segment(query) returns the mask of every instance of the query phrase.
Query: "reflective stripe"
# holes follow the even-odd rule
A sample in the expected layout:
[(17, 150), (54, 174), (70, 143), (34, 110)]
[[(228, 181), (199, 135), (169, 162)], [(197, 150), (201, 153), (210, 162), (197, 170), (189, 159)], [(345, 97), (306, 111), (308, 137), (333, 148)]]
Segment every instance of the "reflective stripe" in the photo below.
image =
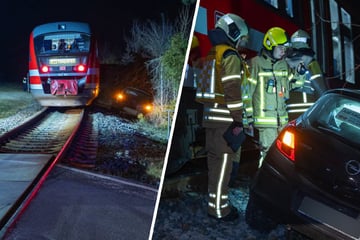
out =
[(196, 95), (197, 98), (204, 98), (211, 99), (215, 99), (215, 94), (213, 93), (197, 92)]
[(231, 75), (223, 77), (221, 79), (222, 82), (230, 81), (229, 80), (241, 79), (241, 75)]
[(275, 77), (280, 76), (278, 77), (288, 76), (288, 72), (286, 71), (275, 71), (271, 72), (260, 72), (259, 71), (258, 76), (262, 77), (277, 76)]
[(243, 105), (243, 103), (241, 102), (237, 103), (231, 104), (227, 104), (227, 107), (230, 109), (241, 109)]
[(295, 42), (300, 42), (307, 43), (307, 38), (303, 37), (295, 37), (290, 41)]
[[(208, 202), (208, 206), (212, 208), (216, 209), (216, 205), (214, 203)], [(220, 210), (229, 206), (229, 205), (230, 204), (226, 203), (220, 206)], [(222, 217), (220, 216), (222, 215), (219, 216), (217, 213), (218, 217)]]
[[(263, 78), (262, 76), (260, 79), (260, 109), (265, 109), (265, 104), (264, 89), (265, 88)], [(265, 112), (263, 111), (260, 112), (261, 116), (264, 116), (265, 114)]]
[(255, 85), (257, 83), (256, 79), (250, 78), (251, 77), (247, 78), (247, 81), (250, 82), (250, 83)]
[(288, 110), (288, 113), (292, 113), (305, 112), (308, 108), (303, 109), (305, 108), (301, 109)]
[(313, 105), (313, 103), (298, 103), (294, 104), (288, 104), (287, 107), (309, 107)]
[(204, 69), (211, 69), (211, 72), (209, 78), (206, 77), (209, 75), (203, 76), (203, 78), (198, 77), (200, 78), (197, 80), (200, 80), (197, 85), (198, 85), (196, 96), (199, 99), (211, 99), (209, 100), (215, 99), (216, 95), (215, 90), (215, 59), (213, 59), (213, 60), (205, 62), (204, 67)]
[(222, 209), (228, 207), (229, 204), (227, 203), (224, 204), (219, 207)]
[(294, 74), (292, 72), (288, 77), (288, 79), (293, 79), (294, 78)]
[(314, 78), (322, 77), (322, 74), (315, 74), (311, 76), (310, 79), (311, 80), (316, 79)]
[[(254, 123), (257, 124), (262, 124), (266, 125), (271, 124), (277, 124), (277, 119), (273, 117), (254, 117)], [(286, 117), (282, 116), (281, 118), (280, 116), (280, 122), (283, 124), (288, 122), (288, 117)]]
[(204, 110), (210, 112), (221, 113), (230, 114), (230, 111), (226, 109), (212, 108), (207, 108)]
[(245, 112), (249, 113), (252, 112), (253, 108), (252, 110), (252, 107), (247, 107), (249, 108), (245, 108)]
[(217, 108), (213, 107), (215, 108), (204, 108), (203, 119), (207, 121), (222, 122), (232, 122), (233, 120), (232, 115), (231, 117), (230, 112), (228, 109), (222, 108)]
[[(216, 213), (218, 217), (222, 217), (221, 210), (221, 194), (223, 190), (222, 188), (224, 179), (224, 176), (228, 160), (228, 154), (224, 152), (223, 157), (222, 165), (220, 169), (220, 174), (219, 181), (217, 186), (216, 199), (215, 203), (216, 207)], [(227, 206), (222, 206), (225, 207)]]
[(209, 117), (205, 117), (205, 120), (209, 120), (222, 122), (226, 121), (224, 122), (232, 122), (233, 120), (233, 118), (219, 117), (211, 116), (207, 116)]
[(258, 76), (264, 77), (273, 76), (273, 72), (260, 72), (259, 71)]
[(211, 65), (211, 72), (210, 87), (210, 93), (214, 93), (215, 91), (215, 66), (216, 60), (214, 59), (211, 63), (212, 67)]

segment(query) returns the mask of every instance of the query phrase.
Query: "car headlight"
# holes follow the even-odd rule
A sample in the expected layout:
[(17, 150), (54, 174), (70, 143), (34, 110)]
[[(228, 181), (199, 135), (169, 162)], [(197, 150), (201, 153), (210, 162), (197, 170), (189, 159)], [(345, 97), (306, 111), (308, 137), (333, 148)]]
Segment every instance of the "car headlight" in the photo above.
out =
[(148, 112), (151, 112), (153, 109), (153, 105), (151, 104), (145, 104), (144, 106), (144, 110)]
[(123, 101), (125, 98), (126, 97), (122, 94), (120, 93), (116, 95), (116, 100), (119, 101)]

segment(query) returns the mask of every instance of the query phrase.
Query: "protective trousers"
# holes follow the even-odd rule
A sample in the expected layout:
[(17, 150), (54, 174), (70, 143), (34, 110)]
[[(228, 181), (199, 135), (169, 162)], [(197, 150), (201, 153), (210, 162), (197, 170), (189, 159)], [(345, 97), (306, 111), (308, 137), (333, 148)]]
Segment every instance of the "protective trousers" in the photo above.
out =
[(229, 189), (228, 184), (229, 183), (233, 160), (240, 157), (240, 149), (235, 153), (228, 147), (225, 141), (222, 136), (226, 129), (227, 128), (206, 128), (206, 147), (207, 151), (208, 175), (208, 214), (218, 218), (224, 217), (230, 213), (231, 207), (229, 203), (228, 194)]
[(261, 149), (260, 153), (259, 168), (260, 168), (268, 150), (274, 141), (277, 137), (281, 129), (281, 128), (270, 127), (264, 128), (266, 127), (260, 127), (259, 129), (258, 127), (259, 133), (259, 141), (261, 145), (260, 148)]

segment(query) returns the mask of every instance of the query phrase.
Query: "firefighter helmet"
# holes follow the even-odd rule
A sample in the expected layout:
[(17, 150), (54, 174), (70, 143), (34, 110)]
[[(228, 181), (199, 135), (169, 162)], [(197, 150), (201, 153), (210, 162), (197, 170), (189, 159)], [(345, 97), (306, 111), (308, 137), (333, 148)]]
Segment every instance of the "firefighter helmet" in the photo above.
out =
[(296, 49), (307, 48), (309, 49), (310, 48), (309, 44), (310, 40), (310, 35), (305, 31), (301, 29), (300, 29), (294, 33), (293, 34), (291, 37), (291, 41), (292, 47)]
[(263, 40), (263, 45), (266, 49), (271, 51), (275, 47), (279, 45), (285, 45), (285, 46), (289, 45), (289, 39), (287, 34), (285, 30), (279, 27), (272, 27), (274, 28), (270, 28), (266, 33)]
[(227, 36), (231, 41), (236, 46), (243, 36), (248, 36), (248, 27), (244, 20), (245, 19), (243, 19), (237, 15), (230, 13), (224, 15), (219, 19), (218, 20), (215, 25), (215, 28), (219, 28), (223, 30)]

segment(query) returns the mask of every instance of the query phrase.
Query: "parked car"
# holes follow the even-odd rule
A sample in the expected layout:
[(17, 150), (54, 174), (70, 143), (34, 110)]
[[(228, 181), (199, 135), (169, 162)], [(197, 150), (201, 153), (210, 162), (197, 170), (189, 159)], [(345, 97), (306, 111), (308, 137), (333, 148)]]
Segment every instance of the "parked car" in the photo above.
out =
[(150, 93), (143, 90), (132, 87), (126, 87), (120, 91), (116, 94), (115, 101), (113, 105), (114, 108), (118, 108), (122, 111), (126, 112), (126, 113), (131, 115), (136, 116), (140, 114), (146, 115), (153, 111), (153, 97)]
[(270, 148), (261, 167), (257, 172), (250, 187), (250, 197), (247, 205), (245, 217), (249, 225), (262, 231), (269, 231), (279, 223), (287, 224), (293, 229), (313, 239), (360, 239), (360, 90), (334, 89), (327, 92), (304, 114), (295, 120), (291, 121), (281, 132)]

